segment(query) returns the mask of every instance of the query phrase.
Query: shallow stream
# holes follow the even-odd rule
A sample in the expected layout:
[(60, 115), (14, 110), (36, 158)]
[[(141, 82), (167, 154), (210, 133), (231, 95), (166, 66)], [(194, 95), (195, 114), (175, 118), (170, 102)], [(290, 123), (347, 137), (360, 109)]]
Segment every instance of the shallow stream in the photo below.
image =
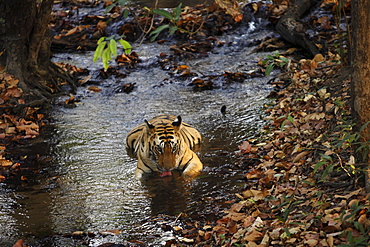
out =
[[(136, 70), (123, 79), (110, 78), (97, 85), (103, 90), (97, 94), (88, 90), (88, 86), (79, 88), (77, 96), (82, 100), (75, 108), (55, 107), (52, 114), (55, 123), (48, 127), (44, 138), (37, 138), (29, 148), (30, 152), (37, 152), (53, 158), (46, 167), (41, 165), (39, 173), (27, 183), (10, 186), (0, 182), (0, 246), (10, 246), (21, 237), (34, 246), (77, 246), (83, 240), (62, 236), (78, 231), (91, 232), (97, 235), (87, 240), (88, 246), (97, 246), (107, 242), (122, 243), (129, 240), (139, 240), (154, 246), (163, 244), (172, 235), (168, 232), (163, 231), (155, 218), (164, 215), (176, 216), (182, 213), (197, 219), (215, 219), (221, 211), (229, 206), (223, 201), (235, 199), (234, 193), (239, 192), (244, 185), (241, 179), (243, 173), (232, 168), (233, 160), (232, 155), (243, 140), (255, 137), (264, 123), (261, 119), (264, 115), (263, 107), (269, 90), (267, 83), (268, 78), (255, 78), (223, 85), (219, 88), (205, 91), (195, 91), (188, 85), (189, 81), (177, 80), (166, 82), (165, 78), (169, 78), (168, 71), (161, 69), (155, 61), (157, 56), (163, 51), (168, 52), (169, 46), (153, 43), (134, 48), (142, 62), (138, 64)], [(162, 113), (181, 115), (184, 121), (196, 127), (204, 137), (205, 141), (199, 155), (205, 167), (202, 175), (189, 184), (173, 178), (157, 179), (143, 183), (136, 180), (133, 175), (137, 161), (128, 157), (125, 150), (125, 136), (131, 129), (142, 122)], [(195, 72), (205, 74), (232, 72), (245, 72), (255, 69), (258, 59), (265, 54), (251, 53), (254, 48), (243, 45), (254, 39), (260, 39), (270, 34), (269, 31), (254, 28), (259, 23), (252, 23), (239, 32), (230, 33), (221, 38), (227, 45), (215, 48), (207, 57), (182, 61)], [(56, 54), (54, 60), (68, 63), (94, 71), (101, 68), (101, 64), (92, 64), (92, 52), (81, 54)], [(128, 82), (137, 83), (134, 91), (128, 94), (114, 91), (118, 86)], [(106, 234), (98, 235), (98, 232), (111, 231), (117, 233), (119, 229), (119, 234)], [(223, 105), (227, 107), (226, 113), (222, 114), (220, 110)]]

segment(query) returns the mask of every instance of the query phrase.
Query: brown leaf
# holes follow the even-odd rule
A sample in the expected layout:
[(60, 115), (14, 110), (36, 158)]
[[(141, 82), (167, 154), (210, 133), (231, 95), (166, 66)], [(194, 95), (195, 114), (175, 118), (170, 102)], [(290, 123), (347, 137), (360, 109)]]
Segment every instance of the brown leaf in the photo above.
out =
[(24, 243), (25, 242), (21, 239), (17, 241), (13, 246), (14, 247), (22, 247)]
[(83, 28), (82, 26), (78, 26), (74, 28), (73, 28), (66, 33), (65, 36), (68, 36), (74, 34), (78, 32), (80, 32), (84, 29)]
[(254, 179), (263, 177), (264, 173), (263, 171), (257, 170), (253, 170), (243, 175), (248, 179)]
[(228, 225), (228, 227), (229, 233), (233, 234), (237, 232), (237, 222), (232, 220), (231, 220)]
[(258, 241), (262, 239), (264, 235), (262, 232), (255, 230), (250, 231), (252, 232), (246, 233), (246, 234), (244, 238), (244, 240), (254, 242)]
[(12, 165), (14, 163), (10, 161), (5, 159), (0, 159), (0, 166), (4, 167), (8, 167)]
[(235, 212), (239, 212), (244, 206), (243, 204), (239, 203), (234, 203), (231, 207), (231, 209), (230, 210)]
[(251, 146), (249, 142), (247, 141), (243, 141), (243, 143), (237, 147), (239, 148), (239, 149), (243, 154), (251, 152), (252, 147)]
[(304, 151), (298, 154), (294, 157), (293, 162), (297, 162), (298, 161), (304, 157), (311, 152), (309, 151)]
[(249, 215), (249, 216), (246, 217), (243, 221), (243, 227), (246, 228), (250, 226), (252, 226), (256, 219), (255, 217)]
[(75, 99), (74, 95), (70, 94), (70, 95), (69, 99), (65, 101), (66, 106), (67, 105), (70, 104), (74, 104), (75, 103)]
[(98, 30), (102, 31), (105, 30), (106, 26), (107, 28), (107, 23), (103, 21), (100, 20), (97, 25), (98, 26), (96, 26)]
[(6, 95), (12, 97), (20, 97), (22, 94), (21, 88), (20, 90), (19, 88), (15, 86), (10, 86), (12, 87), (7, 88), (7, 92)]
[(93, 92), (97, 93), (102, 91), (102, 89), (96, 86), (89, 86), (88, 89), (89, 90)]
[(260, 200), (264, 200), (266, 197), (270, 195), (270, 192), (267, 190), (257, 190), (251, 189), (243, 192), (242, 194), (245, 199), (249, 199), (250, 198), (256, 201)]
[(103, 235), (117, 235), (121, 233), (123, 231), (116, 229), (112, 230), (100, 231), (99, 233)]
[(243, 16), (240, 11), (240, 8), (238, 4), (235, 0), (215, 0), (215, 3), (221, 7), (221, 8), (225, 9), (226, 13), (231, 15), (234, 19), (234, 21), (238, 22), (241, 21), (241, 20)]

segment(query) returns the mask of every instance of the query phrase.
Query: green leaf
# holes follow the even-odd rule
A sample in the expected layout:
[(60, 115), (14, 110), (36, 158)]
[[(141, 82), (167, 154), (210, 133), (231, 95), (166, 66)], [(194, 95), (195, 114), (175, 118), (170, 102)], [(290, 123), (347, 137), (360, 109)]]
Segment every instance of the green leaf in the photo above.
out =
[(152, 9), (153, 13), (160, 15), (170, 20), (173, 20), (173, 17), (170, 12), (166, 11), (167, 10), (157, 9), (153, 9), (153, 11)]
[(126, 18), (128, 17), (129, 13), (128, 9), (125, 9), (123, 13), (123, 17)]
[(332, 173), (332, 172), (334, 168), (334, 164), (331, 164), (327, 166), (324, 170), (321, 177), (323, 181), (328, 175), (328, 174)]
[(103, 49), (105, 48), (106, 42), (104, 41), (105, 42), (101, 42), (97, 47), (94, 53), (93, 59), (94, 63), (98, 61), (97, 60), (101, 57), (102, 57)]
[(104, 70), (107, 70), (109, 66), (108, 63), (109, 59), (110, 61), (111, 56), (111, 52), (108, 46), (103, 52), (102, 59), (103, 64), (104, 68)]
[(169, 34), (172, 35), (178, 30), (178, 27), (176, 26), (171, 26), (173, 27), (169, 27)]
[(331, 156), (320, 153), (319, 155), (324, 159), (327, 160), (332, 161), (332, 157)]
[(106, 38), (107, 37), (101, 37), (98, 41), (97, 43), (98, 45), (102, 43)]
[(171, 27), (167, 24), (159, 27), (155, 30), (150, 33), (151, 36), (153, 36), (151, 39), (151, 41), (154, 41), (156, 39), (160, 32), (168, 28), (169, 28)]
[(177, 21), (179, 20), (181, 14), (181, 10), (182, 4), (181, 2), (173, 11), (174, 15), (174, 20)]
[(110, 50), (114, 57), (114, 58), (117, 57), (117, 44), (115, 40), (113, 39), (111, 39), (109, 45)]
[(109, 12), (110, 12), (113, 7), (117, 6), (117, 3), (112, 3), (114, 4), (109, 5), (104, 12), (105, 14)]
[(326, 161), (322, 161), (318, 162), (314, 167), (314, 169), (313, 173), (315, 174), (319, 168), (323, 166), (325, 163), (326, 165)]
[(122, 6), (126, 5), (127, 1), (128, 0), (118, 0), (118, 4)]
[(281, 56), (280, 59), (281, 60), (286, 63), (290, 62), (289, 61), (289, 59), (285, 57)]
[(276, 218), (282, 222), (285, 222), (285, 219), (283, 217), (279, 216), (275, 216)]
[(121, 45), (123, 48), (126, 55), (130, 54), (132, 49), (131, 45), (125, 40), (121, 39), (117, 41), (121, 44)]
[(361, 133), (367, 126), (370, 122), (370, 121), (366, 123), (360, 128), (359, 132)]
[(293, 125), (294, 123), (294, 118), (289, 114), (287, 118)]
[(282, 123), (280, 129), (281, 132), (284, 128), (287, 120), (287, 119), (285, 119)]
[(274, 63), (268, 63), (270, 64), (266, 67), (265, 74), (267, 76), (269, 76), (273, 69), (275, 65)]

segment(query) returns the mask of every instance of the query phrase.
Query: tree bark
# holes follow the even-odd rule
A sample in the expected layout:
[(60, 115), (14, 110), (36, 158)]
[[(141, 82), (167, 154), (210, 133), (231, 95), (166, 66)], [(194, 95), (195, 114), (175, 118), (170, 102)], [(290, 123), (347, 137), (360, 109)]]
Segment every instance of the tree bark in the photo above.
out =
[(289, 8), (285, 14), (281, 18), (277, 24), (276, 27), (277, 32), (286, 40), (291, 43), (299, 46), (310, 52), (314, 56), (320, 52), (315, 43), (308, 37), (305, 26), (300, 20), (303, 14), (316, 4), (317, 0), (296, 0)]
[[(352, 16), (351, 31), (352, 29), (351, 38), (351, 68), (352, 66), (351, 83), (352, 109), (353, 116), (357, 123), (357, 131), (368, 122), (370, 121), (370, 41), (370, 0), (352, 0), (351, 5)], [(368, 153), (366, 163), (367, 163), (366, 180), (366, 188), (369, 193), (370, 191), (370, 153)], [(362, 141), (369, 143), (370, 141), (370, 124), (368, 124), (366, 128), (362, 131), (361, 136)]]
[(33, 95), (36, 100), (42, 99), (46, 102), (50, 98), (56, 93), (60, 91), (59, 85), (62, 81), (70, 83), (72, 89), (75, 89), (74, 81), (68, 74), (51, 62), (50, 57), (50, 51), (51, 37), (48, 27), (51, 17), (51, 11), (54, 0), (44, 0), (37, 4), (38, 1), (32, 0), (0, 0), (0, 52), (5, 51), (0, 60), (5, 66), (7, 71), (20, 80), (18, 85), (26, 94)]

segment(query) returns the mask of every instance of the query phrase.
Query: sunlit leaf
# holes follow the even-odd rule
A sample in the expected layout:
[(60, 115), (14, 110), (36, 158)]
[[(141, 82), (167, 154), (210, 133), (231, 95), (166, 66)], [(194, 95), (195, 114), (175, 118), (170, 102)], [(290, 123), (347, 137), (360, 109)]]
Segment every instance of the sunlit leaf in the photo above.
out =
[(111, 39), (109, 45), (110, 50), (114, 57), (118, 56), (117, 55), (117, 44), (115, 40), (113, 39)]
[(93, 59), (94, 63), (98, 61), (97, 60), (101, 57), (102, 57), (103, 49), (105, 48), (106, 42), (106, 41), (102, 42), (101, 42), (96, 49), (94, 53)]
[(106, 38), (107, 37), (101, 37), (98, 41), (97, 43), (98, 45), (102, 43)]
[(124, 50), (126, 55), (127, 55), (131, 53), (132, 48), (129, 42), (128, 42), (125, 40), (121, 39), (117, 41), (120, 43)]
[(102, 60), (104, 69), (107, 70), (109, 66), (108, 64), (108, 60), (109, 61), (111, 57), (111, 53), (109, 47), (106, 47), (108, 48), (103, 51)]

